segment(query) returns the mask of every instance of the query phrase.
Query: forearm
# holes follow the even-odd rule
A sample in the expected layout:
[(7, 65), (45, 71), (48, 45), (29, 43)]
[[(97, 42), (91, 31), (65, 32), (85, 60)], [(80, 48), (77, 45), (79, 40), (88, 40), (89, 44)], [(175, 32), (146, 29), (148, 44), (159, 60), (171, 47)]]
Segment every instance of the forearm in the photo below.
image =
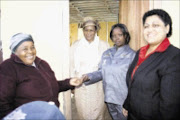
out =
[(99, 71), (91, 72), (93, 73), (88, 73), (87, 75), (89, 79), (90, 80), (85, 81), (84, 84), (87, 85), (93, 84), (102, 80), (103, 76), (102, 78), (102, 73), (100, 69)]
[(63, 81), (58, 81), (59, 88), (59, 92), (66, 91), (72, 89), (74, 89), (74, 86), (70, 85), (70, 77), (69, 79), (61, 80)]

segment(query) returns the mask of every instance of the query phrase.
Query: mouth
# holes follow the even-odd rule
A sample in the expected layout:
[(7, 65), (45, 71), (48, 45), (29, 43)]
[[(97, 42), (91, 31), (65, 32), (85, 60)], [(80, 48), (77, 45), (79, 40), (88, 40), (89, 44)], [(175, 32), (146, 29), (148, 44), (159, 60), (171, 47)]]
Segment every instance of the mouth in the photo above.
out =
[(31, 60), (33, 60), (35, 56), (33, 55), (29, 56), (26, 56), (26, 59)]
[(121, 44), (121, 42), (119, 41), (117, 41), (116, 44)]
[(148, 34), (147, 37), (151, 38), (155, 36), (154, 34)]

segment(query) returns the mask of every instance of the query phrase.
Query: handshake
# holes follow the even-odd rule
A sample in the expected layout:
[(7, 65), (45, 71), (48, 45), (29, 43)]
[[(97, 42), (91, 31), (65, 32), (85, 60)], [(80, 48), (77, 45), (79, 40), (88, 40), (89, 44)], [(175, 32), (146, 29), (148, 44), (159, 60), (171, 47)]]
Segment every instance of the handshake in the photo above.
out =
[(74, 86), (78, 86), (82, 85), (82, 83), (90, 79), (88, 77), (87, 75), (81, 75), (83, 76), (79, 78), (77, 77), (71, 78), (70, 81), (70, 85)]

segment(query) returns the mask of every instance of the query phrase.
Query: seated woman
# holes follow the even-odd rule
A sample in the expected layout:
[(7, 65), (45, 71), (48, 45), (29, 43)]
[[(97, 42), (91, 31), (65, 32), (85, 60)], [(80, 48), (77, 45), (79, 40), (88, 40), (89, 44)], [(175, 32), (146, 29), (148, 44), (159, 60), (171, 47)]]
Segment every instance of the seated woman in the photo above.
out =
[(57, 81), (57, 80), (53, 71), (50, 67), (48, 63), (45, 61), (36, 56), (36, 47), (35, 49), (33, 38), (28, 34), (18, 33), (11, 38), (11, 43), (10, 48), (12, 52), (12, 53), (11, 57), (0, 64), (0, 113), (0, 118), (2, 118), (15, 109), (20, 106), (26, 103), (39, 100), (42, 101), (52, 101), (57, 105), (55, 106), (59, 107), (58, 96), (59, 92), (65, 91), (70, 89), (74, 89), (74, 86), (78, 86), (81, 83), (79, 79), (73, 78), (75, 79), (67, 79), (63, 81)]

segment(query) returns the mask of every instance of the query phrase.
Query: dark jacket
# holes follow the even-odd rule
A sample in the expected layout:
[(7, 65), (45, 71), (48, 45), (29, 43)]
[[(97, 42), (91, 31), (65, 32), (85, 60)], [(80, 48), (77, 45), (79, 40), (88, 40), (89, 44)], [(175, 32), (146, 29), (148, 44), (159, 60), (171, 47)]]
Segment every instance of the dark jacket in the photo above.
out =
[(139, 50), (137, 53), (128, 71), (127, 76), (128, 92), (128, 96), (124, 103), (123, 107), (128, 110), (128, 120), (180, 120), (180, 49), (174, 47), (174, 46), (170, 45), (164, 52), (156, 52), (148, 57), (139, 67), (135, 73), (132, 79), (131, 80), (131, 75), (133, 70), (137, 63), (139, 54)]
[(4, 61), (0, 66), (0, 118), (4, 117), (6, 115), (10, 112), (12, 111), (19, 106), (25, 103), (38, 100), (45, 101), (51, 101), (55, 102), (56, 105), (59, 106), (58, 97), (58, 93), (62, 91), (66, 91), (67, 90), (75, 88), (69, 84), (69, 78), (64, 81), (57, 81), (53, 72), (47, 62), (44, 61), (37, 57), (36, 57), (35, 61), (36, 67), (30, 66), (25, 65), (16, 55), (12, 54), (10, 59)]

